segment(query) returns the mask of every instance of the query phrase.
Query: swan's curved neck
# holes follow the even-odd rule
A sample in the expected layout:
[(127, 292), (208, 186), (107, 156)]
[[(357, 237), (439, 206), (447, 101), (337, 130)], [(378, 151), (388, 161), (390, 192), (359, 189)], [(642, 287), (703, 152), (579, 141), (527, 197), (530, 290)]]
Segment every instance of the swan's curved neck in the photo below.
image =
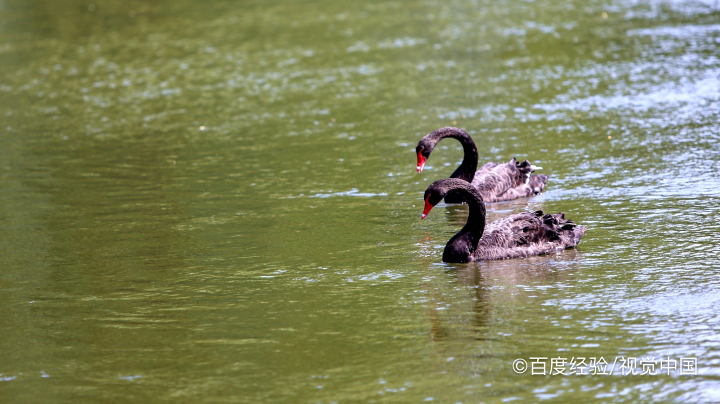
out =
[(443, 256), (443, 260), (447, 262), (467, 262), (472, 254), (477, 250), (478, 244), (483, 234), (486, 222), (486, 213), (484, 204), (482, 198), (479, 193), (473, 186), (468, 183), (462, 183), (464, 184), (451, 187), (448, 191), (458, 192), (464, 196), (469, 208), (469, 213), (467, 221), (464, 227), (454, 236), (450, 239), (445, 248)]
[(478, 154), (477, 149), (473, 141), (466, 132), (457, 128), (447, 127), (439, 129), (431, 134), (427, 135), (431, 151), (441, 139), (448, 137), (456, 139), (462, 144), (464, 152), (464, 157), (462, 162), (456, 171), (452, 174), (450, 178), (457, 178), (468, 182), (472, 182), (478, 165)]

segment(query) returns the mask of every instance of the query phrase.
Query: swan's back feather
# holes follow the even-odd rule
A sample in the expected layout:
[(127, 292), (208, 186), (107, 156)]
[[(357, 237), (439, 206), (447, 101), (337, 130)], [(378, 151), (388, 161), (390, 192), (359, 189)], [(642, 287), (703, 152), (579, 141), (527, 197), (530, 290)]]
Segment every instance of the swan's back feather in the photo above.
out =
[(578, 226), (571, 220), (565, 219), (563, 212), (554, 215), (545, 214), (541, 211), (519, 213), (495, 221), (487, 225), (475, 251), (470, 257), (470, 261), (485, 260), (491, 260), (541, 255), (576, 247), (586, 230), (586, 226)]
[(519, 163), (513, 157), (508, 163), (499, 163), (489, 162), (482, 166), (476, 173), (471, 184), (478, 189), (485, 202), (497, 202), (510, 200), (534, 195), (542, 191), (548, 179), (547, 175), (530, 175), (533, 171), (532, 165), (526, 160)]

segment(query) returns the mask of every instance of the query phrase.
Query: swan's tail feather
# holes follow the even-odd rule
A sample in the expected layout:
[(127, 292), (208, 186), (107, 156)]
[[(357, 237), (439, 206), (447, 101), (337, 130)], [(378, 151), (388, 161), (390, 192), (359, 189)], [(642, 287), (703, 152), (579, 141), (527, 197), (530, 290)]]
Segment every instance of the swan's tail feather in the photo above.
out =
[(510, 174), (512, 178), (512, 187), (514, 188), (528, 183), (529, 176), (532, 171), (530, 163), (526, 160), (522, 162), (518, 162), (514, 156), (507, 164), (510, 169)]
[[(563, 248), (571, 248), (577, 246), (581, 238), (587, 230), (587, 226), (578, 226), (573, 220), (565, 219), (564, 213), (561, 212), (556, 214), (546, 214), (542, 215), (543, 229), (548, 240), (554, 242), (560, 242)], [(535, 215), (540, 217), (537, 211)]]
[(515, 166), (518, 171), (519, 181), (516, 181), (516, 186), (522, 184), (529, 185), (532, 190), (535, 194), (540, 193), (544, 188), (548, 178), (548, 175), (530, 175), (537, 169), (543, 168), (532, 165), (527, 159), (521, 162), (516, 162), (514, 156), (510, 163), (515, 163)]
[(581, 238), (585, 233), (587, 230), (587, 226), (578, 226), (574, 228), (573, 235), (574, 245), (580, 244), (579, 243)]
[(517, 169), (524, 175), (528, 175), (533, 172), (533, 167), (528, 160), (525, 160), (521, 162), (517, 162), (514, 156), (510, 161), (510, 163), (514, 163)]
[(548, 180), (548, 176), (543, 174), (537, 175), (530, 175), (527, 180), (528, 185), (532, 190), (536, 194), (542, 192)]

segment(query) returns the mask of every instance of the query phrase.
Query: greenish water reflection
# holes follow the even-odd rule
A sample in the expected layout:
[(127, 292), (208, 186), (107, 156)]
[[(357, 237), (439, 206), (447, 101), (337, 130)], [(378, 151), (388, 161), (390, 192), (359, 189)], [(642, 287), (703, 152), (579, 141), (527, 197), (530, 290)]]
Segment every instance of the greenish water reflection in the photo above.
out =
[[(0, 395), (14, 402), (409, 402), (609, 402), (718, 402), (720, 346), (717, 339), (720, 259), (717, 245), (720, 84), (718, 5), (712, 2), (660, 2), (454, 1), (158, 2), (0, 1), (0, 336)], [(448, 176), (462, 157), (459, 144), (442, 143), (424, 173), (415, 174), (413, 148), (420, 136), (447, 124), (463, 127), (477, 140), (482, 161), (529, 158), (551, 176), (546, 192), (532, 199), (489, 205), (490, 219), (529, 209), (560, 211), (590, 228), (578, 249), (555, 256), (462, 265), (441, 264), (442, 247), (465, 219), (465, 206), (444, 206), (420, 223), (422, 192), (431, 181)], [(533, 376), (512, 371), (515, 358), (600, 357), (698, 357), (698, 376)]]

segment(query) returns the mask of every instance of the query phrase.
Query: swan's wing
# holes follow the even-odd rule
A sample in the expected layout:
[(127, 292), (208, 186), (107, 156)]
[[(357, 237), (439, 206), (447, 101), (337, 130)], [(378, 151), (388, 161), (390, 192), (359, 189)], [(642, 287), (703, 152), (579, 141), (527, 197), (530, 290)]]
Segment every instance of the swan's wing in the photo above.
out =
[(474, 259), (500, 259), (541, 255), (568, 248), (575, 247), (586, 230), (586, 226), (578, 226), (571, 220), (565, 219), (563, 212), (554, 215), (545, 214), (541, 211), (525, 212), (500, 219), (487, 225), (482, 237), (474, 254)]
[(527, 182), (521, 185), (513, 187), (509, 189), (501, 195), (498, 196), (496, 201), (506, 201), (524, 197), (529, 197), (542, 192), (548, 179), (548, 175), (530, 175)]
[(497, 201), (498, 197), (509, 190), (511, 187), (512, 183), (509, 177), (493, 170), (481, 171), (477, 172), (471, 184), (477, 189), (485, 202), (493, 202)]
[(503, 163), (499, 163), (489, 162), (485, 164), (478, 169), (477, 172), (487, 171), (491, 171), (494, 168)]
[(528, 235), (539, 231), (541, 222), (533, 212), (524, 212), (502, 218), (486, 225), (483, 235), (478, 245), (478, 250), (483, 247), (502, 248), (508, 249), (527, 244), (527, 239)]
[(500, 195), (512, 188), (517, 171), (514, 158), (508, 163), (487, 163), (480, 168), (476, 173), (471, 184), (478, 189), (485, 202), (495, 202)]
[(535, 195), (543, 190), (548, 177), (544, 175), (530, 175), (535, 170), (528, 160), (517, 162), (513, 157), (508, 163), (497, 163), (489, 162), (482, 166), (476, 173), (473, 179), (472, 183), (480, 192), (485, 202), (496, 202), (510, 200)]

